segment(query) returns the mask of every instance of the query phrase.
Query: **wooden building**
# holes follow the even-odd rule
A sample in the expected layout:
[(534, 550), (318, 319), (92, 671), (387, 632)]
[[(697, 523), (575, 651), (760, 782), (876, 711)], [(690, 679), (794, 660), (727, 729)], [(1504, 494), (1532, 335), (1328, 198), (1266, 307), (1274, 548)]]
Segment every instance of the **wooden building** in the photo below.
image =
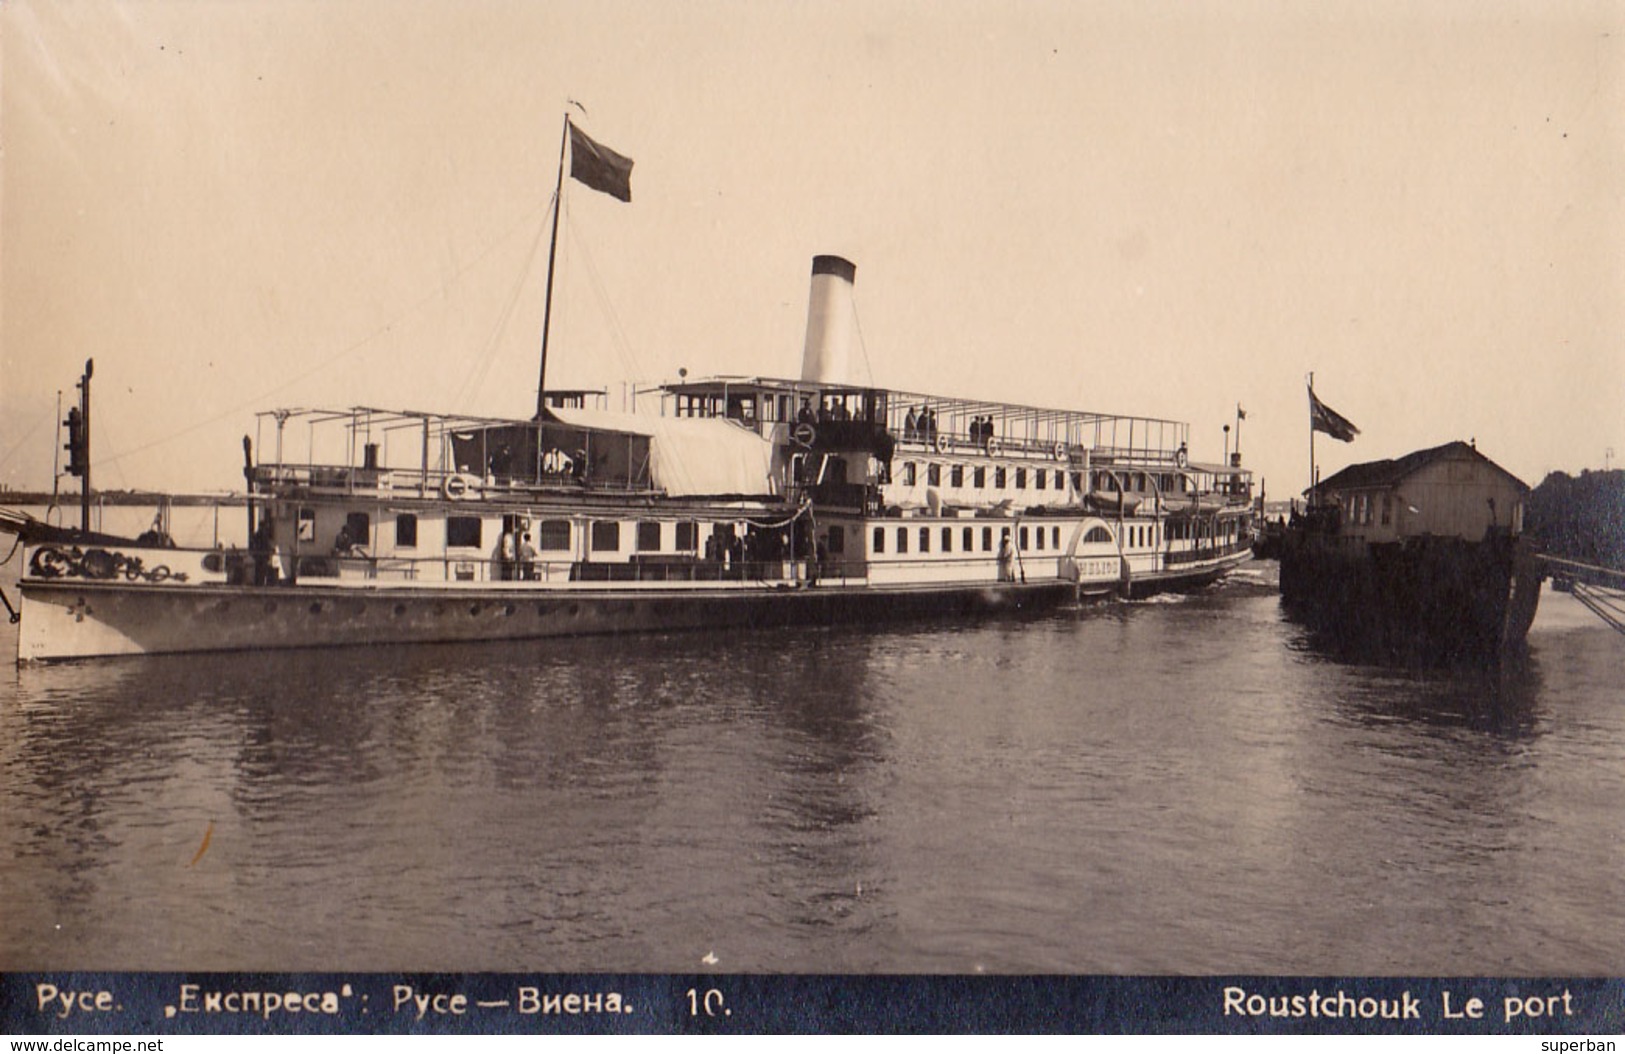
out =
[(1396, 458), (1351, 465), (1322, 481), (1310, 491), (1315, 504), (1335, 504), (1341, 511), (1341, 535), (1350, 541), (1378, 544), (1424, 536), (1478, 541), (1493, 533), (1520, 535), (1528, 486), (1465, 442), (1456, 441)]

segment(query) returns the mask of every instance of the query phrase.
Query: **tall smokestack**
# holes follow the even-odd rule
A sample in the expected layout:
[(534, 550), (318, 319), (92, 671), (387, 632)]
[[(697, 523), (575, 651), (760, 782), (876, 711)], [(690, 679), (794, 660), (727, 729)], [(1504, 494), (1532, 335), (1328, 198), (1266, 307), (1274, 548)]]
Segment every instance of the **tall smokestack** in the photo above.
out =
[(820, 255), (813, 258), (806, 337), (801, 377), (803, 381), (831, 384), (849, 384), (848, 355), (853, 337), (855, 310), (853, 296), (855, 265), (840, 256)]

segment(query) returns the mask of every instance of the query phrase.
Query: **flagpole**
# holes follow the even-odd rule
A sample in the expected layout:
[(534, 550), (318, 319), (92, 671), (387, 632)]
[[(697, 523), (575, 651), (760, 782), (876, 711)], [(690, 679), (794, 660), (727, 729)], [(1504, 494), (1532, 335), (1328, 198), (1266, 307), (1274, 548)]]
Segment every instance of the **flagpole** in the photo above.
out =
[(554, 202), (553, 217), (549, 251), (548, 272), (539, 371), (537, 406), (537, 417), (541, 418), (545, 403), (545, 375), (549, 334), (556, 249), (560, 214), (562, 210), (562, 195), (565, 155), (569, 139), (570, 117), (566, 110), (564, 118)]
[[(1310, 468), (1310, 490), (1309, 497), (1311, 506), (1317, 497), (1314, 491), (1315, 484), (1314, 417), (1311, 403), (1309, 438)], [(1311, 371), (1308, 376), (1308, 385), (1311, 401), (1314, 397), (1312, 390), (1313, 374)]]

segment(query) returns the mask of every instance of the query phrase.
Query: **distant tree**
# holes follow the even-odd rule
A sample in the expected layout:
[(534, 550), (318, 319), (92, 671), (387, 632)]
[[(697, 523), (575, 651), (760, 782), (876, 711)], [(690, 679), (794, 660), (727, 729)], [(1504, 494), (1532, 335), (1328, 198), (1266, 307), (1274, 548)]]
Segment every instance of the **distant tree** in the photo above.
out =
[(1578, 479), (1560, 471), (1551, 473), (1530, 493), (1526, 508), (1526, 529), (1552, 555), (1625, 570), (1625, 471), (1595, 472), (1583, 469)]

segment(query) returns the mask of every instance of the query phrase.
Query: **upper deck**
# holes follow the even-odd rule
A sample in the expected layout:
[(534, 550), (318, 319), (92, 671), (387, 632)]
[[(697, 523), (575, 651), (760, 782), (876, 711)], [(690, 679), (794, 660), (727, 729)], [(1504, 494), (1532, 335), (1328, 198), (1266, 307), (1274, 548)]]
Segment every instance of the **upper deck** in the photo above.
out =
[(660, 386), (663, 411), (681, 417), (724, 418), (782, 442), (796, 423), (812, 423), (821, 434), (832, 430), (848, 439), (885, 435), (901, 445), (966, 455), (990, 452), (1013, 457), (1055, 458), (1056, 451), (1089, 451), (1094, 460), (1174, 464), (1189, 441), (1189, 424), (1168, 419), (1056, 409), (899, 390), (758, 377), (721, 376)]

